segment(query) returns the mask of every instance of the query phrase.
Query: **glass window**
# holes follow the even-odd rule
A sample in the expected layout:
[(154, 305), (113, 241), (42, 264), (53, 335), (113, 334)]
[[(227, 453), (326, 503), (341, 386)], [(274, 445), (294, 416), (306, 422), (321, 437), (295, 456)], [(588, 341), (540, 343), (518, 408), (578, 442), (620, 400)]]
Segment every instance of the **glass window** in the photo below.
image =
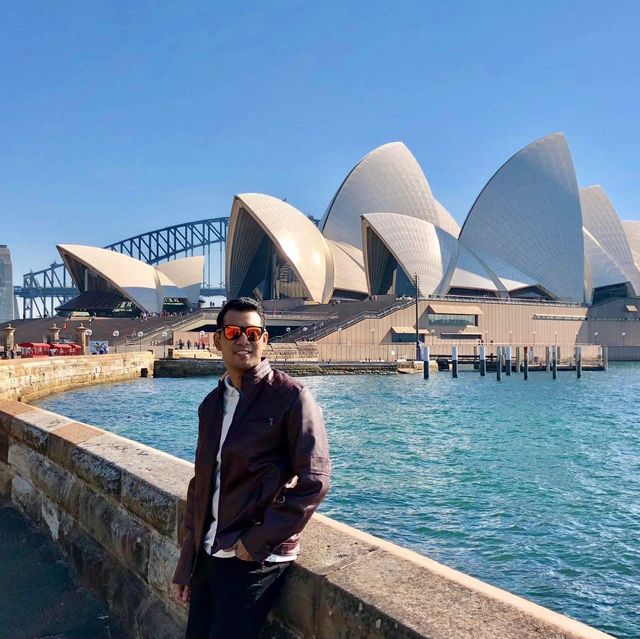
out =
[(415, 343), (416, 340), (415, 333), (398, 333), (392, 332), (392, 343)]
[(477, 326), (477, 315), (457, 314), (429, 314), (428, 316), (428, 322), (432, 325), (440, 325)]

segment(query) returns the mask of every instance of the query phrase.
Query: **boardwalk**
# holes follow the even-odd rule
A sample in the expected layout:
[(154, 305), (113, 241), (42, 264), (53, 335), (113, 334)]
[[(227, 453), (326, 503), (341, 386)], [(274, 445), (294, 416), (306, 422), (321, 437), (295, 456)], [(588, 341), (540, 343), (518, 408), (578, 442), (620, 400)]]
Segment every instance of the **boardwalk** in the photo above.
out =
[(106, 605), (95, 598), (77, 582), (76, 577), (64, 561), (60, 551), (47, 535), (37, 529), (15, 509), (0, 502), (0, 572), (3, 576), (3, 587), (0, 593), (0, 637), (15, 639), (78, 639), (90, 637), (94, 639), (128, 639), (119, 622), (112, 618)]

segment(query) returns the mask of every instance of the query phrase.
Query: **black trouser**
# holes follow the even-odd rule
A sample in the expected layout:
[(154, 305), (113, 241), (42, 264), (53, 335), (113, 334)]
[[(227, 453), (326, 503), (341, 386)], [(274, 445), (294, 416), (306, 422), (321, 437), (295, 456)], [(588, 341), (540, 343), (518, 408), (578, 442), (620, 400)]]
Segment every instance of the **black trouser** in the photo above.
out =
[(261, 564), (234, 558), (214, 558), (203, 552), (193, 575), (190, 607), (186, 639), (256, 639), (283, 585), (282, 577), (291, 562)]

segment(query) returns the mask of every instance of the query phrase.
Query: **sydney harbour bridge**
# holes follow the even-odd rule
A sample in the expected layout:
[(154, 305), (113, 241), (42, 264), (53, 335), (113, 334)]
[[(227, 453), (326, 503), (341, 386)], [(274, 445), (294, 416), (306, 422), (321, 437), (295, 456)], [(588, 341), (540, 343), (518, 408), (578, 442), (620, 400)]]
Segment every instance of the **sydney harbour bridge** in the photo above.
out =
[[(225, 296), (224, 274), (225, 270), (225, 252), (228, 217), (207, 219), (179, 224), (148, 232), (113, 243), (103, 248), (119, 252), (153, 265), (175, 259), (197, 255), (205, 255), (204, 279), (200, 296)], [(26, 319), (55, 315), (55, 308), (78, 295), (79, 291), (75, 287), (71, 277), (63, 263), (54, 262), (50, 267), (36, 272), (32, 271), (23, 276), (23, 285), (14, 287), (14, 294), (22, 300), (22, 317)]]

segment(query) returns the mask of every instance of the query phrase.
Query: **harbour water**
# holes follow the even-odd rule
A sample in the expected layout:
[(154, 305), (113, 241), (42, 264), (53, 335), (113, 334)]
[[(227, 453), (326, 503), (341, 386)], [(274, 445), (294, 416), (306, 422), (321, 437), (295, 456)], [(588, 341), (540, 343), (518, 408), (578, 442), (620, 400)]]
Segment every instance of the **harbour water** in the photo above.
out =
[[(526, 383), (520, 375), (481, 378), (477, 373), (462, 372), (457, 380), (444, 373), (433, 374), (428, 382), (420, 375), (313, 377), (301, 379), (313, 391), (324, 411), (334, 460), (333, 488), (321, 511), (341, 521), (420, 552), (450, 566), (625, 639), (640, 638), (640, 364), (611, 364), (608, 372), (585, 372), (581, 380), (565, 371), (554, 382), (549, 373), (532, 373)], [(199, 403), (216, 381), (211, 378), (147, 379), (68, 392), (39, 401), (40, 406), (145, 443), (192, 461), (197, 437), (196, 412)]]

